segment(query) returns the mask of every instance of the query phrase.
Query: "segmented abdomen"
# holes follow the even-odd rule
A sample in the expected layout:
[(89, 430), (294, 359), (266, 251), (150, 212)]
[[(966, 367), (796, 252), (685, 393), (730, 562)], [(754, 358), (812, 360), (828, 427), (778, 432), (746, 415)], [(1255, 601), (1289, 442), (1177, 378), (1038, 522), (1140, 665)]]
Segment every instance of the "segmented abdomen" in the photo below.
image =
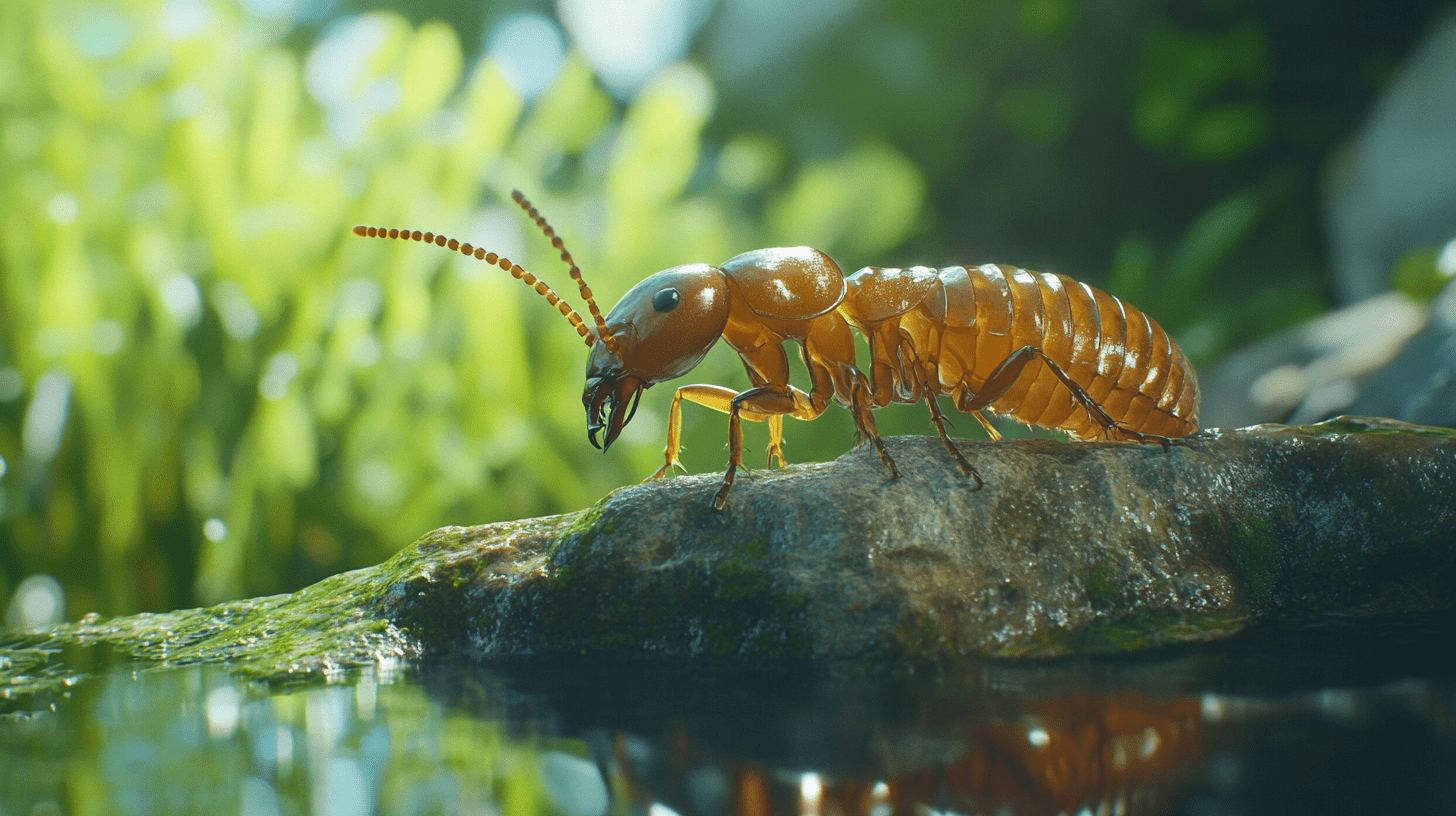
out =
[[(941, 343), (942, 385), (954, 387), (944, 376), (945, 360), (953, 355), (961, 365), (961, 381), (974, 392), (1012, 352), (1026, 345), (1039, 347), (1114, 420), (1135, 431), (1177, 438), (1197, 430), (1197, 376), (1179, 348), (1158, 324), (1136, 308), (1100, 290), (1061, 275), (1031, 272), (1010, 266), (988, 264), (973, 269), (955, 268), (940, 270), (947, 296), (946, 331)], [(1046, 365), (1038, 361), (1031, 363), (1009, 392), (992, 404), (992, 409), (1026, 423), (1059, 428), (1078, 438), (1098, 437), (1100, 430)]]
[[(1006, 265), (987, 264), (977, 268), (953, 267), (938, 270), (939, 286), (932, 285), (924, 301), (898, 318), (904, 339), (900, 357), (913, 354), (925, 371), (924, 381), (963, 404), (980, 392), (987, 379), (1016, 351), (1027, 346), (1039, 348), (1113, 420), (1131, 431), (1168, 437), (1184, 436), (1197, 430), (1198, 387), (1192, 367), (1166, 331), (1139, 310), (1098, 289), (1060, 275), (1033, 272)], [(1034, 358), (1005, 394), (991, 403), (990, 409), (1025, 423), (1058, 428), (1077, 438), (1108, 438), (1046, 364)], [(866, 270), (876, 274), (928, 273), (932, 270)], [(896, 382), (896, 391), (903, 393), (908, 382)]]

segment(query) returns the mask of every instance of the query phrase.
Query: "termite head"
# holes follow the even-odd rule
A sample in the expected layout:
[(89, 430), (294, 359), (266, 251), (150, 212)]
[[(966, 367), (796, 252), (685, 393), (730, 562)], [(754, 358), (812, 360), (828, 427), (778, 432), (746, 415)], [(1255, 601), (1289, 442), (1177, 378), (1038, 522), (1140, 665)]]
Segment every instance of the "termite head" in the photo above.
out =
[[(523, 208), (558, 251), (589, 310), (592, 326), (564, 301), (547, 284), (506, 257), (430, 232), (358, 226), (352, 231), (357, 236), (394, 238), (432, 243), (496, 265), (535, 290), (560, 312), (591, 349), (583, 401), (587, 412), (588, 437), (592, 444), (606, 450), (633, 416), (642, 390), (656, 383), (682, 376), (699, 362), (722, 333), (729, 315), (729, 293), (724, 270), (703, 264), (676, 267), (655, 274), (631, 289), (605, 318), (562, 240), (519, 191), (511, 193), (513, 200)], [(598, 445), (597, 434), (604, 431), (604, 440)]]
[[(593, 445), (606, 450), (633, 416), (642, 391), (654, 384), (683, 376), (699, 363), (722, 333), (729, 315), (729, 293), (723, 271), (704, 263), (671, 268), (653, 275), (634, 286), (605, 317), (605, 328), (614, 343), (594, 343), (588, 363), (583, 401), (587, 413), (588, 437)], [(605, 431), (599, 445), (596, 434)]]

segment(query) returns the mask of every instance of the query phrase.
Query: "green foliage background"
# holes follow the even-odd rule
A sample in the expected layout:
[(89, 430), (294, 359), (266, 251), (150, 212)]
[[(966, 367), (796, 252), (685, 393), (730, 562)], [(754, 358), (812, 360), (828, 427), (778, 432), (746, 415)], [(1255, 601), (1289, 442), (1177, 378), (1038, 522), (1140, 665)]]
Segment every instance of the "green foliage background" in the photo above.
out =
[[(1011, 262), (1089, 279), (1157, 316), (1198, 362), (1327, 306), (1317, 219), (1317, 173), (1429, 15), (1423, 3), (1373, 22), (1313, 3), (1022, 0), (1018, 2), (852, 3), (823, 25), (745, 42), (723, 5), (710, 15), (687, 61), (667, 67), (628, 100), (613, 99), (573, 53), (543, 96), (527, 104), (493, 62), (476, 57), (478, 31), (527, 4), (400, 3), (401, 12), (343, 8), (308, 26), (261, 18), (226, 0), (6, 0), (0, 13), (0, 481), (0, 598), (30, 573), (51, 573), (67, 587), (69, 616), (178, 607), (297, 588), (338, 570), (375, 563), (430, 529), (576, 509), (657, 469), (669, 389), (651, 391), (619, 444), (605, 457), (586, 444), (580, 395), (584, 347), (550, 307), (499, 271), (430, 247), (351, 238), (355, 222), (435, 230), (502, 251), (576, 299), (554, 253), (507, 200), (512, 187), (527, 192), (564, 237), (606, 307), (643, 275), (681, 262), (716, 262), (757, 246), (814, 244), (845, 266)], [(304, 82), (308, 49), (334, 17), (373, 39), (341, 98), (320, 102)], [(846, 450), (853, 430), (841, 411), (789, 428), (790, 459), (828, 459)], [(720, 415), (689, 410), (685, 459), (695, 471), (721, 467), (727, 428)], [(695, 381), (743, 384), (735, 358), (719, 347), (692, 376)], [(886, 410), (886, 433), (923, 433), (923, 411)], [(734, 70), (748, 46), (777, 55), (755, 70)], [(192, 29), (167, 16), (179, 5), (206, 11)], [(381, 80), (398, 88), (397, 104), (369, 106)], [(1327, 28), (1293, 38), (1303, 21), (1318, 17)]]

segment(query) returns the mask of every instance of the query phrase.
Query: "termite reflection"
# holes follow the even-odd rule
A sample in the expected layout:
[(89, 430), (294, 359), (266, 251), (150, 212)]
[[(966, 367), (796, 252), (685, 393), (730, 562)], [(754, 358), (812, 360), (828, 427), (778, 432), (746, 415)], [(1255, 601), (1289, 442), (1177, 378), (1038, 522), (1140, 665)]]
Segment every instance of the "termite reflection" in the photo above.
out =
[[(1029, 704), (1022, 714), (968, 723), (958, 729), (963, 750), (950, 761), (887, 773), (881, 778), (829, 777), (810, 771), (774, 769), (748, 763), (710, 768), (695, 762), (692, 743), (679, 733), (666, 748), (675, 756), (644, 777), (623, 735), (613, 740), (613, 767), (621, 773), (635, 812), (706, 814), (841, 816), (884, 816), (938, 812), (1021, 814), (1146, 814), (1166, 811), (1180, 790), (1187, 771), (1200, 753), (1201, 703), (1194, 698), (1163, 701), (1136, 694), (1103, 697), (1081, 694), (1062, 700)], [(897, 757), (886, 756), (887, 768), (896, 764)]]

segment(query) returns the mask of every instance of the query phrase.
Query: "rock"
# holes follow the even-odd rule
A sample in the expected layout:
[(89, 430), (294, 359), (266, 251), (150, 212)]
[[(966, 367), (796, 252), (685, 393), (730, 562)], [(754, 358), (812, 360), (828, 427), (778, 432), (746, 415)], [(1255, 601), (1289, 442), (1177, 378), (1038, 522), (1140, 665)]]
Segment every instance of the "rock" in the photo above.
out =
[(685, 655), (840, 658), (1038, 655), (1125, 649), (1226, 635), (1259, 617), (1329, 610), (1397, 612), (1451, 608), (1456, 575), (1456, 432), (1349, 417), (1310, 427), (1261, 426), (1233, 431), (1211, 430), (1177, 441), (1166, 451), (1155, 445), (961, 441), (959, 445), (986, 481), (975, 491), (932, 436), (886, 439), (904, 476), (892, 482), (874, 455), (858, 449), (828, 463), (801, 465), (740, 478), (721, 514), (708, 508), (720, 475), (704, 474), (620, 489), (586, 511), (554, 517), (435, 531), (378, 569), (370, 584), (385, 587), (375, 610), (427, 653), (512, 654), (617, 650)]

